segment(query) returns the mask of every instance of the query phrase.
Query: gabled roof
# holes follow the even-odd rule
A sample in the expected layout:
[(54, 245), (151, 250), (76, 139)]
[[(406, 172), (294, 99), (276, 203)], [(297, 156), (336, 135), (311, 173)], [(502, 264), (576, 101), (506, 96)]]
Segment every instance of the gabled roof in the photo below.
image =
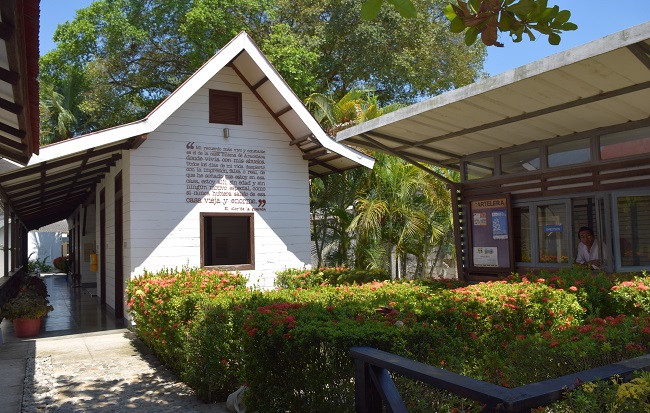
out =
[(38, 153), (39, 147), (39, 87), (38, 83), (39, 33), (39, 0), (1, 0), (0, 5), (0, 157), (25, 165), (33, 153)]
[(586, 44), (415, 104), (339, 132), (336, 139), (350, 144), (396, 155), (408, 160), (457, 169), (461, 157), (558, 137), (638, 120), (650, 119), (650, 21)]
[(308, 161), (310, 177), (322, 176), (360, 166), (372, 167), (375, 161), (370, 157), (334, 141), (327, 135), (245, 31), (241, 32), (181, 85), (145, 118), (135, 122), (88, 134), (68, 140), (42, 147), (38, 156), (33, 156), (27, 167), (0, 174), (0, 191), (29, 230), (68, 217), (78, 205), (86, 201), (96, 185), (121, 156), (122, 150), (136, 148), (184, 103), (226, 66), (232, 68), (260, 101), (289, 137), (287, 146), (295, 146), (302, 151), (304, 159)]

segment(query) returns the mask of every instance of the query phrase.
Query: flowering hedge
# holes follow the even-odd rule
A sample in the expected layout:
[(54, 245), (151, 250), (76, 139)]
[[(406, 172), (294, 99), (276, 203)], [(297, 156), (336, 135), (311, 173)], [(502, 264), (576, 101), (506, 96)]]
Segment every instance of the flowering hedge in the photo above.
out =
[[(505, 386), (516, 386), (598, 366), (645, 353), (650, 345), (650, 324), (644, 279), (626, 275), (588, 275), (578, 267), (565, 273), (514, 276), (504, 281), (467, 285), (447, 280), (426, 280), (415, 282), (374, 281), (361, 284), (341, 282), (344, 269), (321, 270), (301, 279), (309, 282), (266, 292), (247, 290), (242, 275), (185, 268), (144, 275), (129, 282), (128, 293), (130, 310), (136, 324), (136, 333), (187, 383), (207, 400), (222, 400), (243, 383), (249, 386), (245, 401), (250, 411), (269, 412), (282, 411), (353, 412), (353, 363), (348, 351), (351, 346), (370, 346)], [(400, 381), (399, 387), (410, 399), (410, 411), (432, 411), (443, 404), (430, 398), (437, 392)], [(467, 400), (449, 398), (444, 406), (449, 409), (467, 406)], [(285, 272), (285, 279), (300, 280), (302, 269)], [(632, 315), (613, 314), (621, 309), (630, 310)]]
[(53, 266), (61, 272), (64, 273), (68, 273), (68, 257), (66, 256), (62, 256), (55, 258), (53, 261)]
[(390, 275), (386, 270), (377, 268), (368, 270), (354, 269), (343, 267), (336, 267), (334, 268), (302, 269), (290, 269), (278, 271), (275, 283), (276, 287), (283, 288), (304, 288), (317, 287), (323, 285), (340, 285), (361, 284), (376, 281), (383, 281), (390, 280)]
[(240, 274), (193, 268), (164, 269), (156, 273), (146, 272), (141, 276), (128, 281), (126, 292), (131, 316), (135, 325), (135, 333), (157, 354), (161, 361), (175, 371), (180, 372), (186, 364), (185, 347), (187, 340), (186, 328), (195, 320), (197, 311), (206, 303), (226, 292), (245, 288), (246, 279)]

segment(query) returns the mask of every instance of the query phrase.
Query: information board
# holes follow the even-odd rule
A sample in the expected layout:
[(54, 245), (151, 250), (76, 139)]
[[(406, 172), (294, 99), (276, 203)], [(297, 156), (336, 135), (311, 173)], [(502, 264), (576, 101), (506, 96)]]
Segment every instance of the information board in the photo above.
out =
[(505, 196), (499, 196), (470, 200), (469, 205), (469, 213), (471, 226), (470, 237), (470, 268), (498, 272), (511, 270), (513, 264), (511, 260), (511, 227), (509, 198)]

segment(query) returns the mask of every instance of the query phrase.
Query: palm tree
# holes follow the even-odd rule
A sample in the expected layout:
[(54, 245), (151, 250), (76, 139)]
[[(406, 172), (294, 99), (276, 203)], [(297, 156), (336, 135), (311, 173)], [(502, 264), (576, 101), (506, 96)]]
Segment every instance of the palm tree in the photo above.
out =
[(39, 100), (41, 127), (41, 145), (49, 144), (69, 139), (78, 134), (90, 131), (93, 127), (85, 124), (87, 117), (82, 109), (82, 99), (83, 95), (82, 88), (84, 81), (81, 74), (72, 69), (53, 84), (41, 79)]
[[(369, 171), (361, 169), (356, 169), (339, 174), (313, 179), (310, 183), (311, 203), (313, 251), (318, 266), (329, 265), (350, 265), (355, 261), (350, 256), (354, 235), (349, 233), (347, 229), (353, 217), (353, 204), (362, 183), (366, 182)], [(380, 108), (376, 96), (370, 91), (357, 89), (349, 92), (336, 102), (331, 95), (315, 93), (306, 98), (305, 104), (329, 135), (334, 135), (337, 131), (396, 109), (400, 105), (391, 105), (385, 108)]]
[(332, 95), (327, 95), (319, 93), (312, 94), (305, 100), (305, 104), (312, 113), (316, 119), (330, 136), (334, 136), (338, 131), (365, 121), (372, 119), (400, 108), (403, 105), (397, 104), (392, 104), (384, 107), (380, 107), (377, 96), (371, 90), (358, 89), (354, 89), (346, 93), (340, 100), (335, 101)]
[(354, 216), (353, 204), (362, 183), (366, 181), (365, 176), (371, 172), (362, 168), (358, 168), (344, 173), (326, 176), (322, 178), (313, 179), (310, 184), (312, 223), (313, 254), (316, 258), (318, 267), (335, 265), (339, 266), (343, 265), (352, 266), (353, 260), (350, 256), (354, 239), (353, 233), (348, 232), (348, 228)]
[(45, 145), (67, 139), (72, 138), (72, 128), (77, 118), (64, 105), (64, 97), (59, 93), (55, 91), (52, 85), (41, 83), (40, 88), (39, 100), (40, 124), (40, 144)]
[[(313, 252), (318, 266), (343, 264), (366, 268), (380, 267), (391, 270), (393, 257), (397, 258), (395, 277), (406, 276), (407, 257), (415, 257), (416, 263), (415, 275), (427, 276), (431, 270), (428, 264), (430, 255), (437, 249), (438, 253), (433, 265), (443, 257), (453, 233), (451, 205), (448, 192), (443, 182), (413, 165), (387, 154), (376, 154), (377, 160), (373, 171), (358, 169), (322, 178), (313, 179), (310, 186), (311, 198)], [(352, 90), (336, 102), (330, 95), (312, 94), (305, 103), (330, 136), (344, 128), (368, 120), (397, 109), (399, 104), (381, 108), (375, 95), (367, 90)], [(438, 170), (436, 172), (449, 176), (449, 172)]]
[[(352, 220), (349, 230), (358, 232), (360, 237), (365, 238), (363, 243), (368, 249), (366, 256), (367, 261), (357, 263), (365, 266), (391, 268), (390, 258), (395, 254), (403, 259), (414, 239), (419, 238), (425, 232), (427, 224), (427, 216), (423, 207), (424, 201), (424, 187), (421, 174), (418, 169), (400, 159), (380, 153), (377, 157), (377, 163), (364, 190), (359, 194), (355, 203), (356, 217)], [(363, 259), (362, 251), (358, 251), (357, 258)], [(398, 267), (394, 276), (398, 277), (401, 271)]]

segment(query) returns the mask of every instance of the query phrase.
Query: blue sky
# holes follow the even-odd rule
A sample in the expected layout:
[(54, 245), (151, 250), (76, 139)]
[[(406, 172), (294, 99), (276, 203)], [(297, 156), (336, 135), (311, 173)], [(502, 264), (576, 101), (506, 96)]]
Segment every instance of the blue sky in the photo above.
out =
[[(531, 42), (526, 39), (519, 43), (512, 43), (507, 37), (500, 39), (506, 46), (502, 48), (489, 47), (485, 67), (486, 72), (493, 75), (518, 67), (553, 54), (591, 41), (650, 20), (650, 3), (646, 0), (549, 0), (549, 5), (557, 4), (562, 9), (569, 9), (572, 13), (571, 21), (579, 26), (578, 31), (565, 33), (559, 46), (552, 46), (548, 44), (546, 37), (539, 37), (535, 42)], [(53, 35), (57, 25), (74, 19), (76, 10), (87, 7), (93, 0), (41, 0), (41, 24), (40, 43), (41, 55), (55, 46), (52, 40)]]

